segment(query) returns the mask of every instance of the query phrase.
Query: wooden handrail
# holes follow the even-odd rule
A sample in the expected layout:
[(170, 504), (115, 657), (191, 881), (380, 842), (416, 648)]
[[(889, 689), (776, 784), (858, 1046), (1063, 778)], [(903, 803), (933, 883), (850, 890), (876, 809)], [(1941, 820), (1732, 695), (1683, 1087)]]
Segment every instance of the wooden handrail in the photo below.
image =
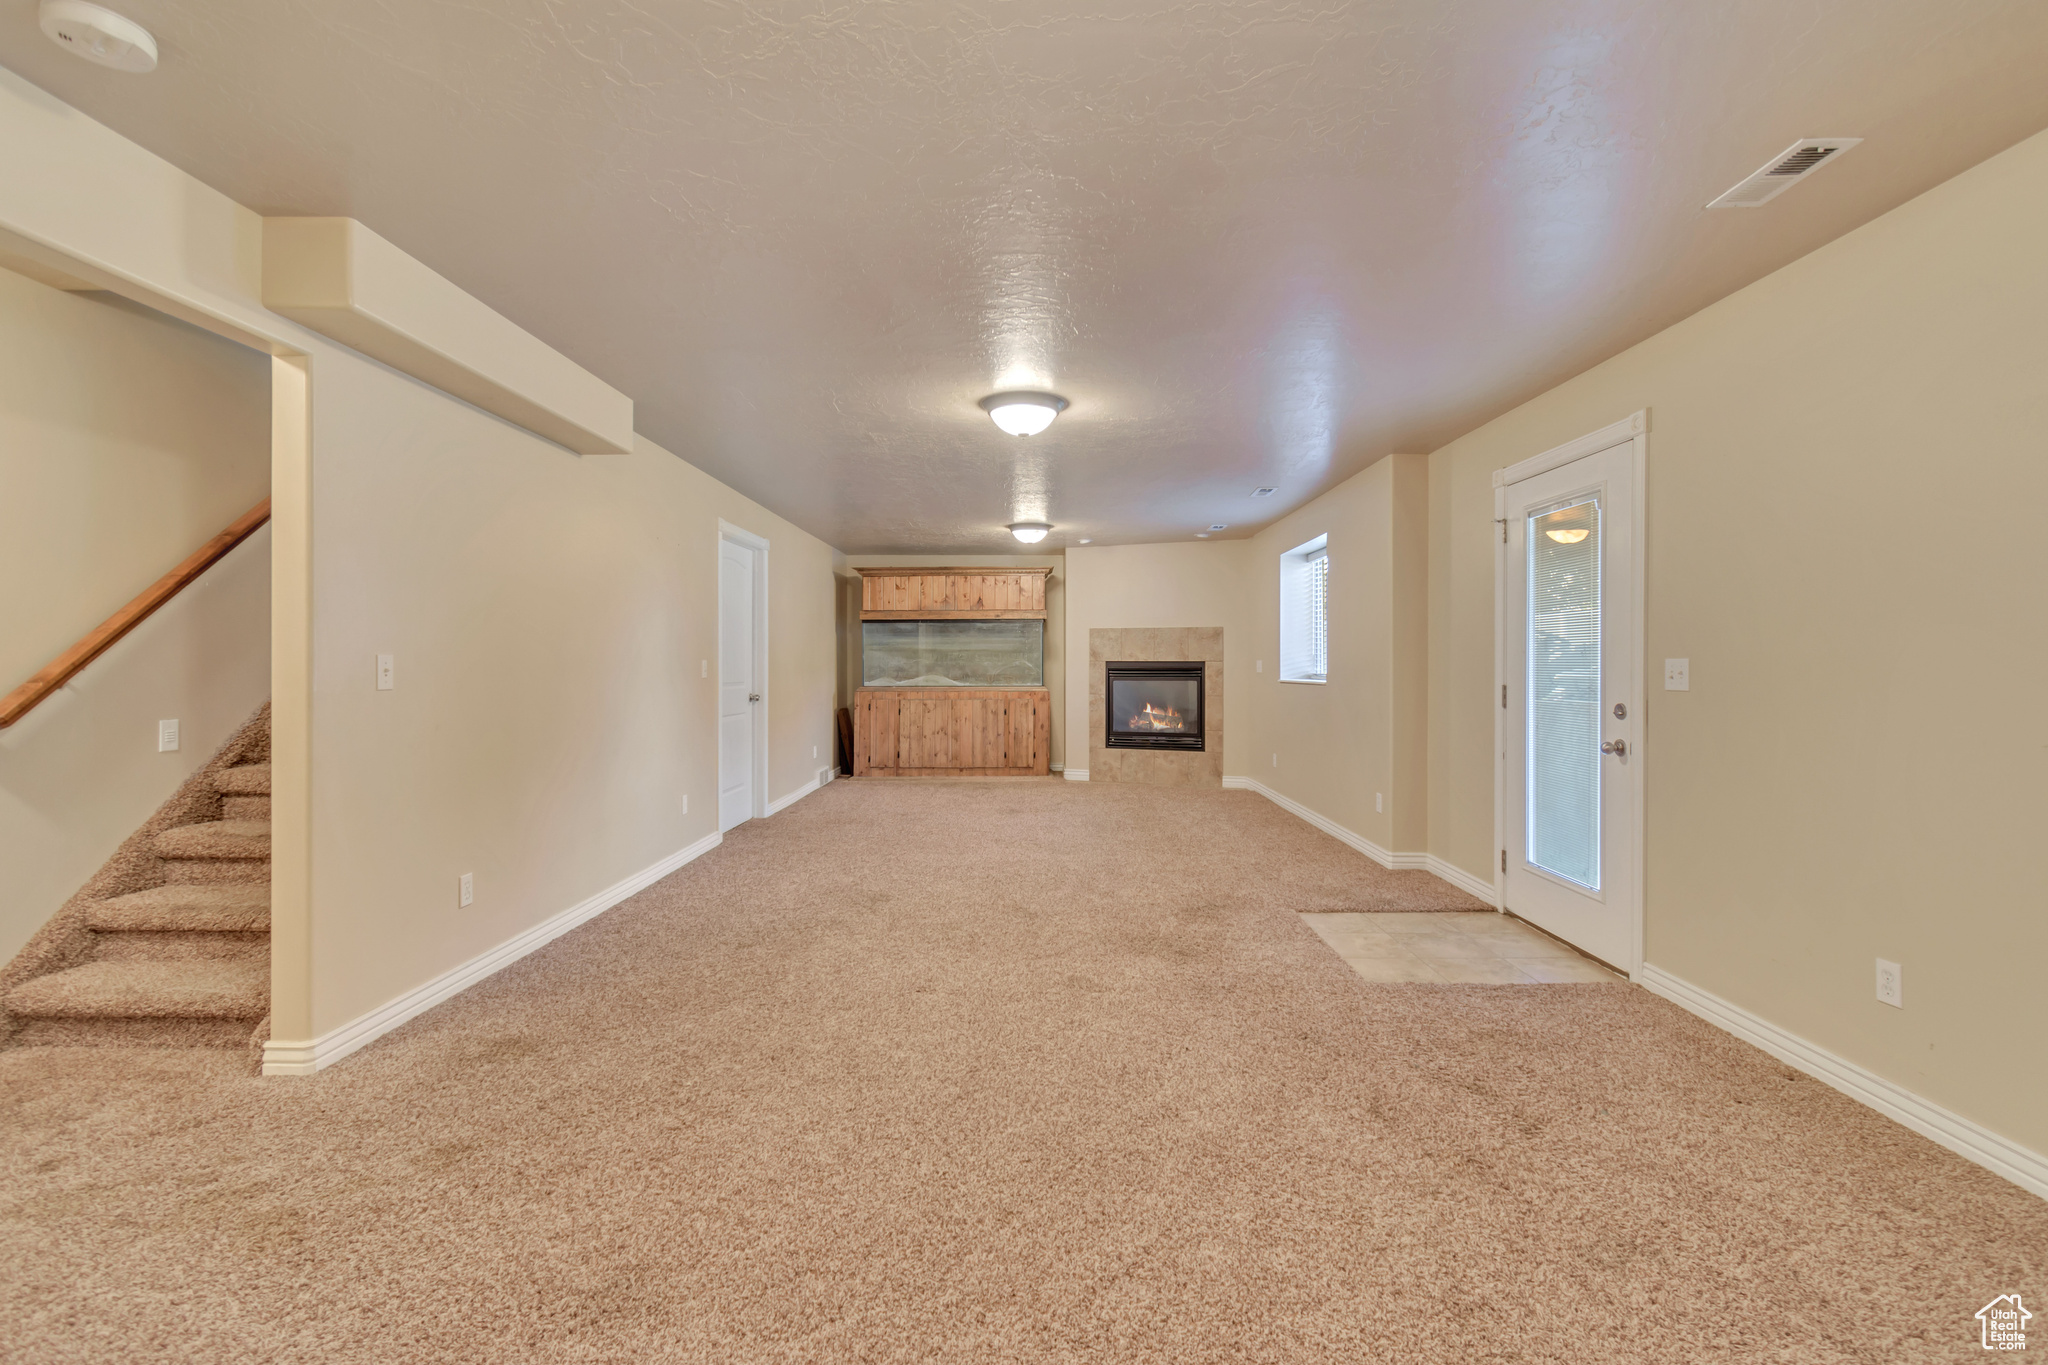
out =
[(0, 729), (7, 728), (58, 689), (264, 524), (270, 518), (271, 500), (267, 497), (55, 659), (51, 663), (0, 700)]

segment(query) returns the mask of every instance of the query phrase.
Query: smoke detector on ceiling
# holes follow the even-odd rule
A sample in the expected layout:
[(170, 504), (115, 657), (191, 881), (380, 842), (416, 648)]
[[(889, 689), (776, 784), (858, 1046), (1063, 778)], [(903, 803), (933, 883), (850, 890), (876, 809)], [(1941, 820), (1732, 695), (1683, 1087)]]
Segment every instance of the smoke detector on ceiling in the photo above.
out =
[(1796, 142), (1756, 172), (1706, 205), (1707, 208), (1758, 208), (1799, 181), (1810, 177), (1861, 142), (1861, 138), (1810, 138)]
[(56, 44), (91, 62), (130, 73), (148, 73), (156, 67), (159, 55), (152, 34), (135, 22), (87, 0), (41, 0), (40, 13), (41, 30)]

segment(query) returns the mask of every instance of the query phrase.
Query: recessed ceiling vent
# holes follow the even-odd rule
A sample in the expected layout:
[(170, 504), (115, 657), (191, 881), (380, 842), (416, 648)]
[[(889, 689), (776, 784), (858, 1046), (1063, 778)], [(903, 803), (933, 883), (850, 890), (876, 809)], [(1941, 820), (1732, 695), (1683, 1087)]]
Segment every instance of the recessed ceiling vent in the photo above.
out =
[(1861, 138), (1817, 138), (1798, 141), (1756, 172), (1708, 204), (1707, 208), (1752, 208), (1761, 206), (1796, 183), (1813, 175), (1859, 143)]

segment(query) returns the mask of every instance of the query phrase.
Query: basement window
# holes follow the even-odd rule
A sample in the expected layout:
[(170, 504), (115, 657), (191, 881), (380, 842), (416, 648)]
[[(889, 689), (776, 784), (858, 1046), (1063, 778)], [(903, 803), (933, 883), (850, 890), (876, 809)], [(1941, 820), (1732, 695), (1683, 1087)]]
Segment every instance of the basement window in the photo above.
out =
[(1326, 683), (1328, 678), (1329, 619), (1329, 565), (1326, 534), (1283, 553), (1280, 563), (1280, 681)]

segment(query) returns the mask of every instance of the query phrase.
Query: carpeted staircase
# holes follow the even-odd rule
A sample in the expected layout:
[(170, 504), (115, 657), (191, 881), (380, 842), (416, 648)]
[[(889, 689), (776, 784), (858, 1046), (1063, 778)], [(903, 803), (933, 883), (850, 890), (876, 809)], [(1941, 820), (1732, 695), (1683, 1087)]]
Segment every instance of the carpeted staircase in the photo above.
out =
[(201, 768), (60, 912), (0, 976), (9, 1045), (259, 1048), (267, 1026), (269, 993), (270, 829), (269, 715), (267, 706)]

